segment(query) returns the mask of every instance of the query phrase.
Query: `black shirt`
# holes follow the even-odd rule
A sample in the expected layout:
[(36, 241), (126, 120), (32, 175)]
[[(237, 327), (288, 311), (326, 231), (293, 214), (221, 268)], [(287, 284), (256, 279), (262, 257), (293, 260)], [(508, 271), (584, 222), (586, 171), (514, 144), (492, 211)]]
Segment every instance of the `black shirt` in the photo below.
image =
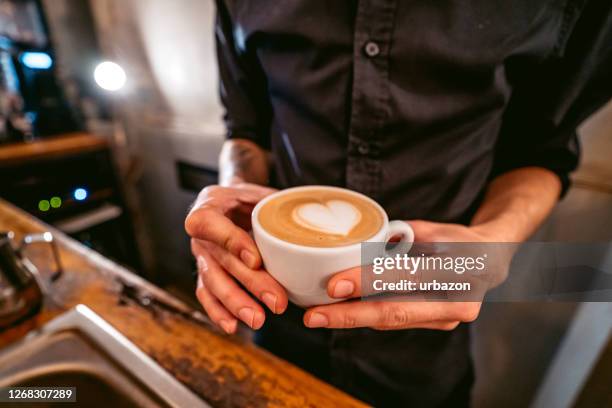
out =
[(226, 120), (229, 137), (248, 138), (273, 151), (275, 158), (275, 183), (279, 188), (311, 183), (342, 186), (367, 194), (380, 202), (393, 218), (467, 222), (488, 181), (498, 173), (524, 166), (543, 166), (556, 172), (567, 187), (567, 173), (576, 167), (578, 150), (575, 130), (580, 121), (610, 97), (612, 64), (611, 1), (605, 0), (587, 2), (570, 0), (374, 1), (279, 1), (275, 0), (227, 1), (219, 4), (217, 33), (222, 100), (227, 110)]
[[(412, 0), (347, 1), (289, 0), (219, 1), (216, 31), (222, 99), (227, 111), (226, 120), (229, 138), (245, 138), (273, 151), (275, 158), (274, 184), (279, 188), (305, 184), (339, 185), (367, 194), (380, 202), (392, 218), (468, 223), (489, 181), (501, 173), (524, 166), (541, 166), (556, 172), (567, 189), (568, 174), (577, 165), (578, 149), (575, 128), (586, 116), (609, 99), (612, 93), (612, 2), (608, 0), (587, 1), (571, 0)], [(471, 382), (468, 327), (464, 325), (451, 332), (416, 330), (380, 332), (367, 329), (347, 330), (304, 329), (300, 312), (293, 309), (281, 317), (269, 316), (259, 343), (373, 405), (429, 406), (466, 404)]]

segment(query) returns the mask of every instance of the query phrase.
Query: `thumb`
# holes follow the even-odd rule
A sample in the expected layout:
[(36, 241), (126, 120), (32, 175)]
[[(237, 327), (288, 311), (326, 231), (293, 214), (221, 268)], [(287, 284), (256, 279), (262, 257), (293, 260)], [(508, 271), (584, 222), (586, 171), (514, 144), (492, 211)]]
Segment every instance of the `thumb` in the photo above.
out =
[(328, 294), (330, 297), (338, 299), (361, 297), (361, 265), (335, 274), (328, 282), (327, 288)]

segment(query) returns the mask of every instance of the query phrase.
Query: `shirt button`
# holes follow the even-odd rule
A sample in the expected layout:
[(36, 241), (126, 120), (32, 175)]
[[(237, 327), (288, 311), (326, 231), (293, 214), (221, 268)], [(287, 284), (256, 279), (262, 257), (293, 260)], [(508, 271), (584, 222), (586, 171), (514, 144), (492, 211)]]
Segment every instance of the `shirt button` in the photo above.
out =
[(380, 48), (378, 44), (377, 43), (372, 41), (369, 41), (365, 44), (365, 48), (364, 48), (366, 55), (372, 58), (377, 56), (380, 52)]
[(363, 143), (359, 145), (357, 149), (360, 154), (362, 155), (366, 155), (370, 152), (370, 148), (369, 147), (366, 143)]

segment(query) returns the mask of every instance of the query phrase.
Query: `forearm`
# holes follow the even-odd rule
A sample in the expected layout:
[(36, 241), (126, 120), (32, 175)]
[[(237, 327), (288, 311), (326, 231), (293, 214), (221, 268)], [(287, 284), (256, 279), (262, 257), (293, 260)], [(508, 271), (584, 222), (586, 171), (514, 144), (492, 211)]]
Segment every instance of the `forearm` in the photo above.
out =
[(267, 185), (269, 177), (269, 153), (251, 141), (244, 139), (233, 139), (225, 142), (220, 155), (219, 164), (219, 184), (225, 186), (245, 182), (263, 185)]
[(538, 167), (526, 167), (500, 175), (490, 183), (484, 200), (474, 217), (471, 224), (472, 228), (490, 238), (492, 242), (522, 242), (532, 234), (551, 212), (558, 199), (561, 189), (560, 179), (552, 172), (546, 169)]

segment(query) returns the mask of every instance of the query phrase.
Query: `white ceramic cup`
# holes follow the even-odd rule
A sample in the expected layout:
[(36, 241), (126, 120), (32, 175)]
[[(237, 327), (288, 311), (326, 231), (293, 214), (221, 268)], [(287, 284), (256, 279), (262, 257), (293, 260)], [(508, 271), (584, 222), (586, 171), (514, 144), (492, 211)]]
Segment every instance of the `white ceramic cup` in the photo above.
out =
[(277, 197), (295, 192), (322, 189), (351, 194), (369, 202), (379, 209), (383, 219), (383, 224), (380, 230), (371, 237), (367, 242), (385, 242), (395, 236), (401, 236), (400, 242), (412, 243), (414, 239), (414, 233), (409, 224), (403, 221), (389, 221), (386, 213), (380, 205), (365, 195), (342, 188), (325, 186), (304, 186), (282, 190), (265, 198), (256, 205), (252, 213), (252, 224), (255, 241), (263, 259), (265, 269), (287, 290), (290, 300), (298, 306), (307, 307), (339, 301), (328, 296), (327, 291), (327, 283), (330, 277), (336, 273), (357, 266), (361, 265), (361, 243), (337, 247), (315, 247), (300, 245), (281, 240), (263, 229), (258, 219), (261, 208), (269, 201)]

